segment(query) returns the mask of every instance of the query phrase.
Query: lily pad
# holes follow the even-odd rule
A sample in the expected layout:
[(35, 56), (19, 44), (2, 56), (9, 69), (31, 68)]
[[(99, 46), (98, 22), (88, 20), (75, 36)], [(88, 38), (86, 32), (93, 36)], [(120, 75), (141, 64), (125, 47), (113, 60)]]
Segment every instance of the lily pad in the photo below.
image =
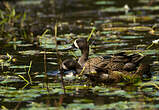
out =
[(133, 39), (144, 38), (144, 36), (121, 36), (122, 39)]
[(9, 68), (15, 69), (16, 68), (22, 69), (23, 68), (28, 68), (30, 67), (25, 65), (22, 65), (18, 66), (10, 66)]
[(20, 54), (27, 55), (31, 55), (40, 54), (40, 51), (38, 50), (28, 50), (24, 51), (19, 51)]
[(97, 5), (113, 5), (115, 3), (112, 1), (98, 1), (94, 3)]

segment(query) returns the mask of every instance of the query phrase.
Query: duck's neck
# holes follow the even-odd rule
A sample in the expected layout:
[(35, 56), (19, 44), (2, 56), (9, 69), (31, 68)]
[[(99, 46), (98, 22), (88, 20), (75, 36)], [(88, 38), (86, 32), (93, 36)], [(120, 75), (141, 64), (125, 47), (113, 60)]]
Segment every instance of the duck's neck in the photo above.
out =
[(89, 47), (88, 47), (85, 49), (81, 50), (81, 54), (82, 54), (78, 61), (78, 62), (81, 66), (82, 67), (83, 67), (85, 63), (88, 59), (89, 53)]

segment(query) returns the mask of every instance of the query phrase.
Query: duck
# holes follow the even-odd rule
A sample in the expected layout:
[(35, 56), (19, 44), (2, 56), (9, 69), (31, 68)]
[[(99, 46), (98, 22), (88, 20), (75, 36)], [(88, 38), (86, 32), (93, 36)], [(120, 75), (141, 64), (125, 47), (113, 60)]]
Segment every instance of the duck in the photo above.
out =
[(75, 74), (80, 73), (82, 71), (82, 67), (80, 65), (76, 60), (72, 59), (65, 59), (61, 64), (60, 66), (60, 70), (63, 71), (67, 71), (71, 70), (75, 71)]
[[(94, 82), (96, 81), (108, 83), (111, 82), (119, 82), (123, 80), (125, 78), (122, 76), (135, 77), (142, 77), (143, 74), (148, 74), (149, 77), (150, 75), (150, 67), (149, 63), (147, 63), (146, 59), (148, 59), (144, 56), (139, 54), (134, 54), (128, 55), (124, 52), (120, 52), (110, 56), (102, 56), (91, 58), (89, 58), (89, 44), (86, 38), (80, 38), (75, 40), (72, 46), (74, 48), (80, 49), (81, 53), (81, 55), (78, 60), (78, 61), (71, 60), (67, 60), (62, 63), (62, 67), (66, 69), (73, 68), (78, 73), (84, 70), (83, 73), (85, 75), (92, 81)], [(67, 65), (70, 64), (72, 65)], [(73, 63), (70, 63), (71, 62)]]
[(86, 38), (78, 38), (80, 39), (76, 39), (74, 42), (72, 46), (74, 48), (80, 49), (81, 53), (81, 55), (78, 60), (78, 64), (83, 68), (85, 68), (85, 74), (86, 72), (90, 72), (92, 73), (96, 72), (96, 68), (101, 67), (102, 67), (102, 65), (106, 64), (108, 60), (106, 60), (108, 59), (101, 56), (92, 58), (88, 58), (89, 56), (89, 46), (88, 42)]

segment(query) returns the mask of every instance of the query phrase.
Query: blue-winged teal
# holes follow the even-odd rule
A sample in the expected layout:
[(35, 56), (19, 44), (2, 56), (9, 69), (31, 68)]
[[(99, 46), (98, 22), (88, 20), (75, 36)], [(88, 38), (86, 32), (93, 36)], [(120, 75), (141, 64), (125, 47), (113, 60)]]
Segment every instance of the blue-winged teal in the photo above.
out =
[(67, 71), (68, 70), (73, 70), (77, 72), (75, 73), (80, 73), (82, 70), (82, 68), (78, 62), (72, 59), (68, 59), (64, 60), (60, 66), (61, 70)]
[[(70, 65), (67, 64), (67, 65), (63, 63), (63, 67), (72, 68), (72, 67), (77, 71), (78, 68), (78, 72), (81, 71), (82, 68), (85, 68), (84, 73), (85, 75), (89, 76), (91, 80), (98, 80), (104, 82), (118, 82), (122, 80), (123, 73), (125, 75), (133, 76), (132, 75), (142, 76), (142, 74), (146, 74), (150, 72), (149, 64), (145, 63), (145, 57), (138, 54), (126, 55), (126, 53), (124, 52), (118, 53), (112, 56), (110, 56), (102, 57), (102, 56), (88, 59), (89, 53), (89, 45), (86, 38), (81, 38), (76, 40), (75, 39), (73, 46), (81, 50), (81, 54), (82, 54), (78, 61), (78, 62), (70, 60), (69, 64), (72, 64)], [(122, 72), (122, 76), (121, 74)], [(67, 62), (68, 64), (68, 61)], [(70, 63), (71, 62), (73, 63)], [(76, 66), (77, 65), (79, 66)]]
[(85, 67), (85, 72), (96, 72), (96, 68), (100, 67), (106, 64), (108, 60), (106, 59), (108, 58), (101, 57), (97, 57), (88, 59), (89, 53), (89, 45), (87, 41), (88, 40), (84, 38), (80, 38), (80, 39), (75, 40), (73, 44), (73, 47), (77, 48), (81, 50), (81, 54), (82, 54), (80, 58), (78, 59), (78, 63), (80, 64), (82, 68)]
[(82, 67), (88, 67), (89, 65), (89, 68), (93, 66), (94, 68), (94, 66), (99, 67), (110, 69), (114, 71), (115, 70), (122, 70), (131, 71), (135, 69), (136, 69), (136, 68), (140, 62), (140, 61), (145, 57), (138, 54), (127, 55), (125, 52), (121, 52), (111, 56), (106, 56), (102, 57), (102, 56), (88, 59), (89, 53), (89, 45), (87, 41), (88, 40), (84, 38), (80, 38), (76, 40), (75, 39), (73, 46), (81, 50), (81, 54), (82, 54), (78, 61), (78, 62), (81, 66)]

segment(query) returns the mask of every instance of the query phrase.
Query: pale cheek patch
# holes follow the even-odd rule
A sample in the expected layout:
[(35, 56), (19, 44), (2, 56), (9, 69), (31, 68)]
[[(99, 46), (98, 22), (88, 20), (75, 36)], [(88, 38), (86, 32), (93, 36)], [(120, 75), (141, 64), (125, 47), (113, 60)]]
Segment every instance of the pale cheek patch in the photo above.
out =
[(76, 41), (78, 40), (75, 40), (74, 43), (75, 47), (78, 48), (79, 48), (79, 47)]
[(66, 70), (68, 69), (62, 62), (62, 68)]

